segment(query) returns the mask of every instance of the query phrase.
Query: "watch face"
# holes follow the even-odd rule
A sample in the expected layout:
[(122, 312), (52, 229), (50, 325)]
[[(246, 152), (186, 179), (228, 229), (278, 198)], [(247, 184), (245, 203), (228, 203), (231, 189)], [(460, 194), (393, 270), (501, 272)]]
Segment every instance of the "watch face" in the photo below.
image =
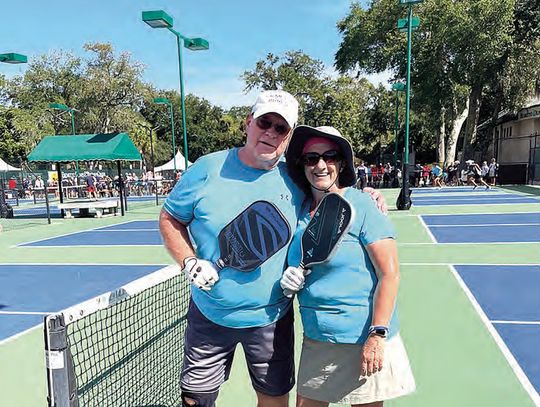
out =
[(374, 330), (374, 334), (375, 334), (384, 338), (386, 338), (388, 334), (388, 331), (385, 329), (379, 328)]

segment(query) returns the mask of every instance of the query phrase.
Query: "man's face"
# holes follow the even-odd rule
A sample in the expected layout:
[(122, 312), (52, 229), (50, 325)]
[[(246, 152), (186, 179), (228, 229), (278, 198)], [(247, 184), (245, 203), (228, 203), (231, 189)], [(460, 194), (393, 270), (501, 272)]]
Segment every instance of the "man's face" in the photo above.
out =
[(290, 139), (291, 129), (287, 123), (280, 115), (273, 113), (267, 113), (255, 119), (250, 115), (246, 120), (246, 126), (247, 140), (244, 148), (255, 162), (266, 168), (268, 163), (271, 167), (276, 163), (284, 152)]

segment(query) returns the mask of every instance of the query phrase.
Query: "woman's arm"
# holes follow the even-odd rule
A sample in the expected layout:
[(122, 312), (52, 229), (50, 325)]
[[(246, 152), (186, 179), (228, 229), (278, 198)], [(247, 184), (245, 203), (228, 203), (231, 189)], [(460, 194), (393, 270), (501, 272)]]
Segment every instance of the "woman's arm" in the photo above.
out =
[(378, 282), (374, 296), (374, 305), (371, 325), (379, 325), (388, 326), (393, 312), (398, 291), (400, 275), (399, 270), (399, 264), (396, 243), (394, 239), (383, 239), (367, 246), (368, 253), (376, 271)]
[[(371, 325), (388, 327), (395, 305), (399, 283), (399, 264), (397, 252), (397, 246), (394, 239), (383, 239), (367, 246), (368, 253), (374, 266), (378, 281), (375, 292)], [(372, 334), (368, 337), (363, 347), (361, 363), (361, 373), (368, 376), (382, 369), (384, 361), (384, 347), (386, 339), (378, 335)]]

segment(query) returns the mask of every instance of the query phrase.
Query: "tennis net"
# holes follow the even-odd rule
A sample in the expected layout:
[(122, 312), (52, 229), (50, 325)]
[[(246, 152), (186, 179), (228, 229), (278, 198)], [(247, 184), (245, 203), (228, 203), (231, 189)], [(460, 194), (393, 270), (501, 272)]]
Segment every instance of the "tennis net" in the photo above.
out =
[(183, 356), (183, 339), (189, 302), (189, 286), (180, 275), (179, 267), (169, 266), (132, 282), (120, 288), (94, 298), (45, 318), (45, 345), (49, 406), (61, 407), (156, 406), (164, 407), (181, 405), (179, 381)]

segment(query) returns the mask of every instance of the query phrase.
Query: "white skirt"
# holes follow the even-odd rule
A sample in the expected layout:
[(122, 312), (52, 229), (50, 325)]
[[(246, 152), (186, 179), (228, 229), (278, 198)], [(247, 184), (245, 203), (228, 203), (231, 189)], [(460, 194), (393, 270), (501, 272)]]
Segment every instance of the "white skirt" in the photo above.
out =
[(369, 377), (360, 377), (360, 362), (362, 345), (352, 344), (337, 344), (326, 342), (315, 341), (305, 337), (303, 342), (298, 377), (297, 391), (299, 395), (310, 399), (334, 403), (351, 404), (362, 404), (387, 400), (411, 393), (415, 390), (415, 382), (408, 358), (402, 339), (399, 334), (387, 341), (385, 346), (383, 368)]

